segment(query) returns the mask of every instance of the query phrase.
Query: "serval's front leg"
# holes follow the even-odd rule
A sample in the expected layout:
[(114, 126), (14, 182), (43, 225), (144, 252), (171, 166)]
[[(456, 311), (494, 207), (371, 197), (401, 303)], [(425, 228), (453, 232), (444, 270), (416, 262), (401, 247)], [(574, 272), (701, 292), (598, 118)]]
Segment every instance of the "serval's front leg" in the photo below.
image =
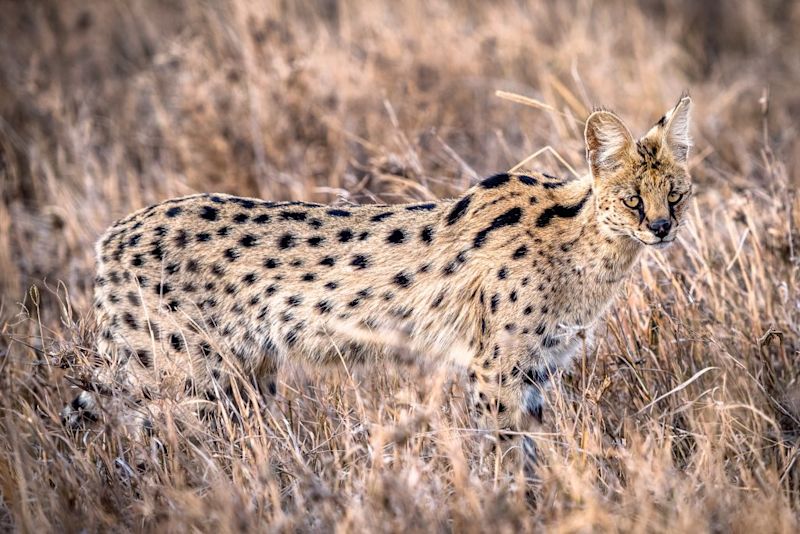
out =
[(526, 351), (510, 350), (504, 357), (501, 345), (490, 343), (473, 361), (470, 374), (474, 379), (474, 401), (482, 426), (488, 430), (495, 430), (499, 438), (507, 446), (519, 446), (522, 452), (523, 464), (528, 475), (532, 475), (537, 462), (537, 448), (533, 438), (525, 434), (541, 423), (544, 404), (544, 391), (552, 377), (552, 370), (547, 366), (536, 362), (535, 356)]

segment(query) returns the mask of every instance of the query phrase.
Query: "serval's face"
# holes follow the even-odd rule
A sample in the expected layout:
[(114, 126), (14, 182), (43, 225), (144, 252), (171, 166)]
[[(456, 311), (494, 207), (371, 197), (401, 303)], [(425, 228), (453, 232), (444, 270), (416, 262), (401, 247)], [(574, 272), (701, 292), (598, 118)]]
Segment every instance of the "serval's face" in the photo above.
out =
[(662, 248), (672, 243), (683, 220), (692, 188), (687, 166), (688, 151), (690, 146), (688, 132), (691, 101), (685, 96), (642, 138), (635, 140), (628, 129), (615, 114), (607, 111), (595, 111), (586, 122), (586, 138), (587, 154), (594, 180), (595, 199), (601, 229), (608, 234), (628, 236), (644, 244)]

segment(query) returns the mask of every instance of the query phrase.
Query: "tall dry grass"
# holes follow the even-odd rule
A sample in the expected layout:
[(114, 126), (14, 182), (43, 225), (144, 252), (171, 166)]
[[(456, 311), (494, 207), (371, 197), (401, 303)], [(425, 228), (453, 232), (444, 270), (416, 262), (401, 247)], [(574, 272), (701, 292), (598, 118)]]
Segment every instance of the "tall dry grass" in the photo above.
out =
[[(241, 530), (436, 531), (797, 531), (800, 506), (800, 366), (798, 273), (800, 64), (800, 7), (792, 1), (713, 3), (676, 0), (533, 2), (254, 2), (54, 1), (0, 4), (0, 529), (31, 531), (237, 531)], [(59, 369), (54, 361), (91, 354), (95, 334), (90, 311), (94, 240), (117, 216), (171, 196), (213, 190), (267, 198), (388, 203), (455, 195), (478, 176), (509, 168), (548, 145), (572, 167), (584, 171), (581, 121), (594, 103), (612, 106), (640, 133), (687, 87), (694, 98), (694, 209), (677, 247), (647, 254), (610, 310), (597, 339), (549, 398), (551, 409), (537, 437), (543, 460), (533, 488), (515, 464), (494, 455), (491, 438), (478, 434), (464, 409), (464, 379), (446, 370), (399, 368), (359, 369), (324, 377), (296, 370), (283, 376), (277, 399), (260, 411), (248, 406), (241, 425), (222, 416), (218, 426), (187, 440), (174, 422), (160, 423), (147, 451), (125, 440), (112, 415), (90, 433), (69, 434), (57, 416), (80, 369)], [(494, 97), (497, 89), (527, 95), (546, 105), (535, 110)], [(546, 150), (528, 166), (569, 172)]]

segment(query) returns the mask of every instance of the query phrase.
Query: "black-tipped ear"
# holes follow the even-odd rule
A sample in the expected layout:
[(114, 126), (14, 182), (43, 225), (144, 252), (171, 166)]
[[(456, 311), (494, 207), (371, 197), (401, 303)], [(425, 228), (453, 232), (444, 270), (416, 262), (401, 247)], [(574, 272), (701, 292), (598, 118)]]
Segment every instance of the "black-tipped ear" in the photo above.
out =
[(685, 164), (688, 159), (688, 153), (691, 146), (691, 139), (689, 134), (689, 130), (691, 114), (691, 98), (688, 96), (682, 96), (676, 106), (665, 115), (663, 127), (663, 136), (662, 146), (670, 150), (676, 161)]
[(615, 114), (609, 111), (596, 111), (591, 114), (587, 120), (585, 130), (585, 138), (587, 158), (594, 177), (599, 177), (602, 173), (612, 171), (618, 168), (624, 160), (624, 156), (632, 150), (635, 142), (629, 130)]

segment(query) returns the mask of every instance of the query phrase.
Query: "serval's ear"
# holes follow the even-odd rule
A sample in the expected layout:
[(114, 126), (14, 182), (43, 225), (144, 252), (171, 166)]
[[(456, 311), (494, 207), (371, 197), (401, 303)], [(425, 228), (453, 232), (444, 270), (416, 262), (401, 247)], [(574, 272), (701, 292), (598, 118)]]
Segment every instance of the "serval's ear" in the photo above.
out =
[(662, 130), (661, 135), (661, 149), (666, 149), (670, 151), (675, 161), (682, 164), (686, 164), (691, 143), (689, 132), (691, 109), (691, 98), (684, 94), (674, 108), (667, 113), (658, 123)]
[(606, 173), (615, 171), (634, 150), (635, 142), (629, 130), (617, 115), (610, 111), (600, 110), (592, 113), (587, 120), (585, 130), (586, 156), (591, 168), (592, 173), (595, 179)]

